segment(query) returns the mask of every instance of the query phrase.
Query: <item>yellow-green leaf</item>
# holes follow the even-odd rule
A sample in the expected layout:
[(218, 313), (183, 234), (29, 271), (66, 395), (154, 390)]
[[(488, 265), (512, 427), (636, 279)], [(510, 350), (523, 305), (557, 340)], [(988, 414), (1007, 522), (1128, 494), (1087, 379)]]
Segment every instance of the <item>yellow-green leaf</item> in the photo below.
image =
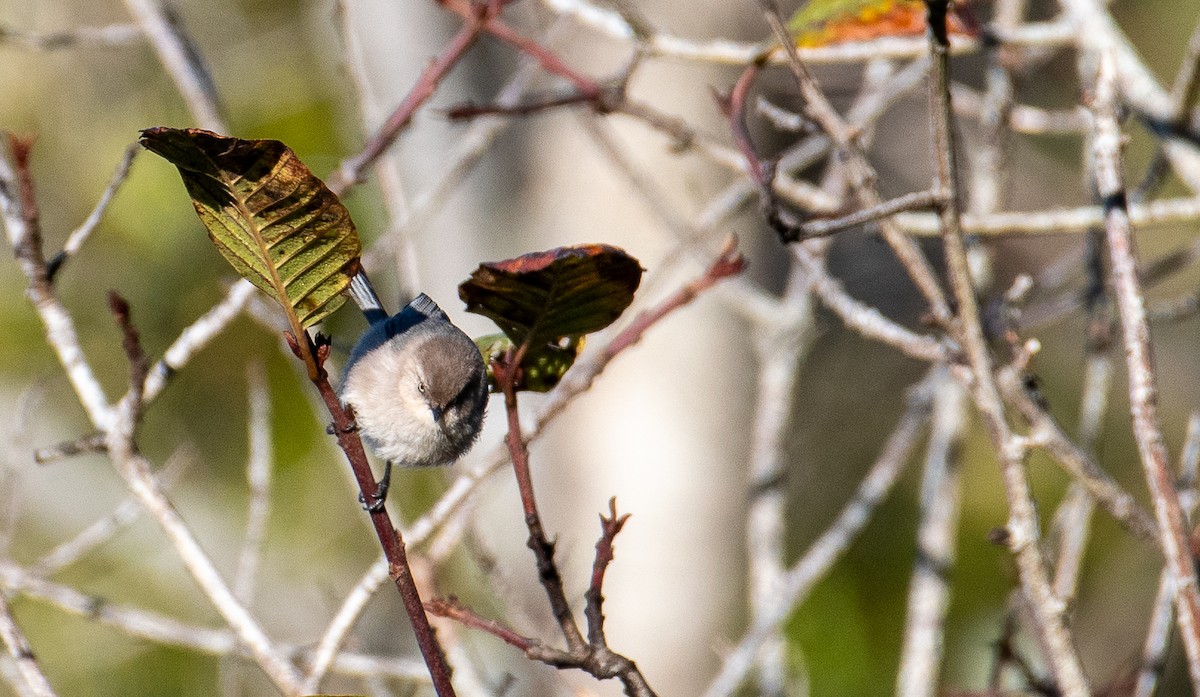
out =
[[(926, 27), (926, 8), (923, 0), (811, 0), (795, 12), (789, 21), (789, 27), (799, 47), (814, 47), (851, 42), (865, 42), (884, 37), (924, 35)], [(977, 26), (964, 1), (952, 3), (951, 12), (947, 19), (949, 31), (953, 34), (972, 36), (977, 35)]]
[(336, 310), (347, 299), (343, 293), (360, 264), (361, 243), (346, 208), (287, 146), (276, 140), (248, 140), (226, 137), (205, 130), (158, 127), (141, 131), (141, 145), (177, 166), (196, 211), (215, 246), (240, 275), (277, 300), (287, 313), (293, 327), (307, 328)]

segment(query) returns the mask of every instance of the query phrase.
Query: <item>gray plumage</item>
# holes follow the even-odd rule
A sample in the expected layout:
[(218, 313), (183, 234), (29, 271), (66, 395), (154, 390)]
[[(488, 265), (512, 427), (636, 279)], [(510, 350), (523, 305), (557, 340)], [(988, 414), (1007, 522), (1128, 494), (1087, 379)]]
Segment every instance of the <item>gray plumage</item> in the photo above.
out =
[(453, 463), (472, 446), (480, 431), (487, 400), (486, 375), (481, 355), (473, 340), (450, 322), (448, 316), (424, 293), (395, 315), (389, 317), (365, 276), (358, 276), (351, 286), (351, 295), (372, 324), (353, 348), (345, 369), (341, 389), (342, 400), (354, 409), (359, 430), (367, 444), (381, 457), (402, 466), (433, 466)]

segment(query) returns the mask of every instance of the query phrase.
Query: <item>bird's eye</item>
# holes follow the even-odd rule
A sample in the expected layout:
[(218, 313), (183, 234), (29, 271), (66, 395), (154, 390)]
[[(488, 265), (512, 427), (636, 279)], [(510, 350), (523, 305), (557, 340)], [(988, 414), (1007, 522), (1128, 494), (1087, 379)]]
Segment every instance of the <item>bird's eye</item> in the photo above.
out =
[(426, 392), (426, 387), (423, 382), (419, 382), (418, 385), (418, 389), (421, 394), (425, 394)]

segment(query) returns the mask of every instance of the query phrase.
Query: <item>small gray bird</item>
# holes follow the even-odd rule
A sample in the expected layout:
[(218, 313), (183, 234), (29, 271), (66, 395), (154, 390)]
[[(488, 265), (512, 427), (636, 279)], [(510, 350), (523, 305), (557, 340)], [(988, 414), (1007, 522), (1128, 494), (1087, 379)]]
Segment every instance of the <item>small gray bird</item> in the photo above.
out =
[(470, 449), (479, 435), (487, 400), (486, 370), (479, 349), (428, 296), (421, 294), (395, 315), (388, 316), (365, 274), (359, 274), (351, 281), (350, 296), (358, 304), (370, 325), (355, 345), (345, 366), (340, 398), (354, 409), (358, 428), (366, 443), (388, 464), (374, 501), (368, 507), (371, 511), (382, 507), (393, 462), (407, 468), (451, 464)]

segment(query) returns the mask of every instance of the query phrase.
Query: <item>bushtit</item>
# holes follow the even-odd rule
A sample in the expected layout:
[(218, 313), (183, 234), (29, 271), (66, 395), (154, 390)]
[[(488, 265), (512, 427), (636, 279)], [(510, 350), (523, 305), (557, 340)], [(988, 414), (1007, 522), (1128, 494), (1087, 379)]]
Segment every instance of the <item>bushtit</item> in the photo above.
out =
[(428, 296), (421, 294), (395, 315), (388, 316), (366, 276), (360, 273), (351, 281), (350, 296), (359, 306), (370, 325), (355, 345), (345, 366), (341, 389), (341, 400), (353, 408), (359, 432), (373, 451), (388, 462), (375, 501), (367, 507), (374, 511), (383, 505), (392, 464), (415, 467), (451, 464), (469, 450), (479, 435), (487, 400), (486, 370), (479, 349)]

